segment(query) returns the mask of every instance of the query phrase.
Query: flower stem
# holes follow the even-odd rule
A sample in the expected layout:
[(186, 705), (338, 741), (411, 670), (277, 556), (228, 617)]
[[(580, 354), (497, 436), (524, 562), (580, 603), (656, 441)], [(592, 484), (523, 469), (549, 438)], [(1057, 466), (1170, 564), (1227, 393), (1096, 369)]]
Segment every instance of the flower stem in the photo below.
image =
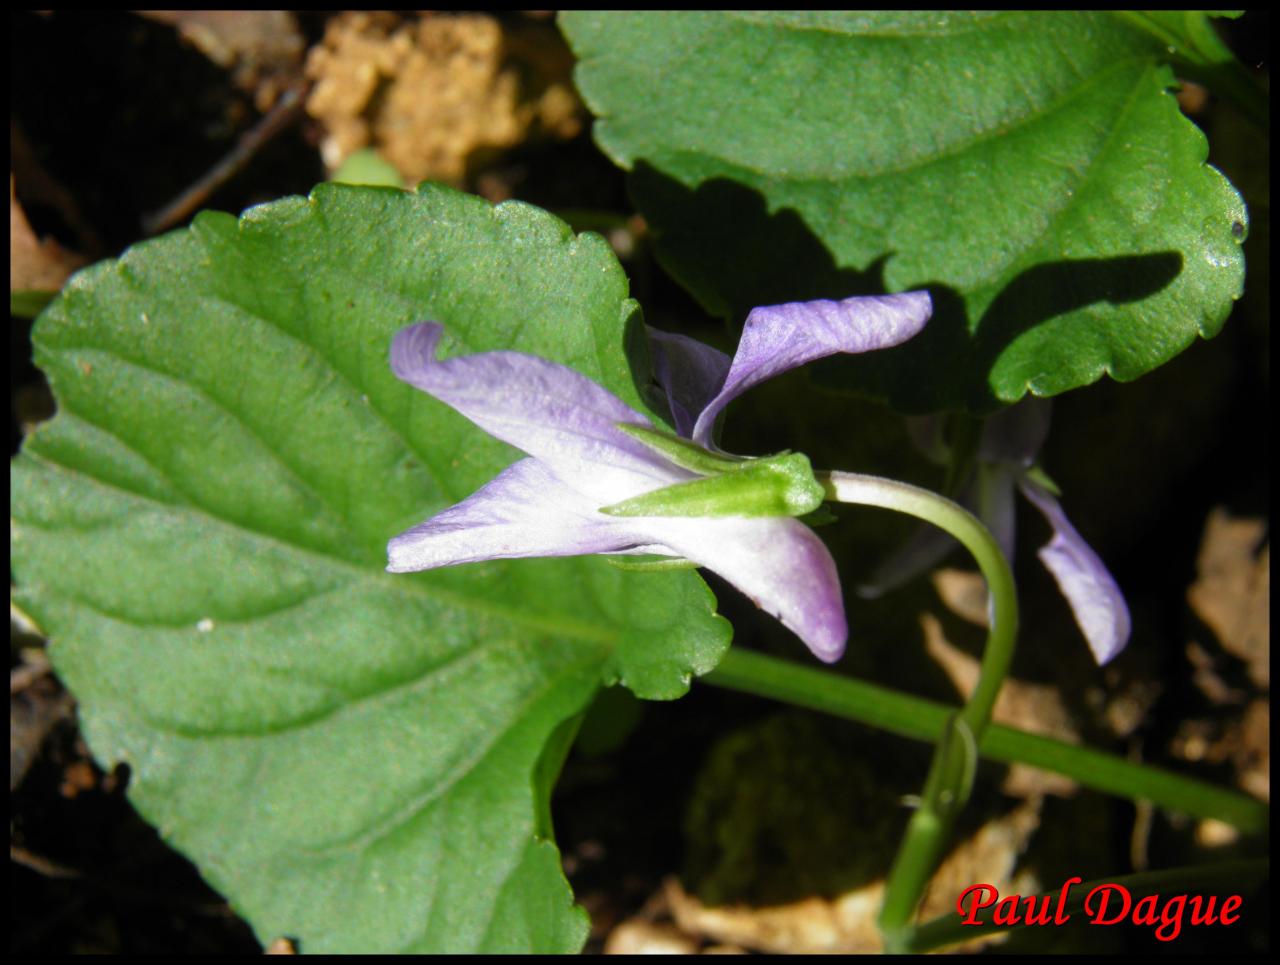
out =
[[(1269, 809), (1263, 801), (1177, 773), (1129, 760), (1125, 757), (992, 723), (977, 745), (983, 758), (1008, 764), (1020, 763), (1064, 777), (1099, 792), (1153, 804), (1199, 818), (1214, 818), (1250, 834), (1265, 832), (1269, 824)], [(701, 683), (827, 713), (914, 740), (935, 742), (955, 710), (944, 705), (847, 676), (733, 647), (714, 670), (699, 679)]]
[(987, 583), (991, 601), (991, 624), (985, 648), (978, 685), (960, 713), (976, 740), (980, 740), (990, 720), (991, 712), (1013, 656), (1018, 620), (1016, 592), (1010, 567), (995, 539), (982, 523), (962, 506), (931, 491), (905, 483), (879, 477), (840, 472), (816, 473), (831, 501), (890, 509), (918, 517), (943, 529), (959, 541), (974, 557)]
[(913, 515), (942, 528), (965, 546), (975, 559), (986, 580), (991, 601), (990, 626), (977, 685), (964, 706), (946, 722), (930, 768), (920, 806), (912, 815), (886, 886), (885, 898), (879, 921), (887, 951), (903, 950), (911, 929), (911, 919), (946, 844), (954, 819), (969, 797), (977, 755), (977, 745), (989, 723), (996, 698), (1012, 661), (1018, 621), (1016, 593), (1011, 569), (993, 536), (977, 518), (954, 502), (928, 490), (890, 479), (839, 472), (815, 474), (831, 501), (890, 509)]

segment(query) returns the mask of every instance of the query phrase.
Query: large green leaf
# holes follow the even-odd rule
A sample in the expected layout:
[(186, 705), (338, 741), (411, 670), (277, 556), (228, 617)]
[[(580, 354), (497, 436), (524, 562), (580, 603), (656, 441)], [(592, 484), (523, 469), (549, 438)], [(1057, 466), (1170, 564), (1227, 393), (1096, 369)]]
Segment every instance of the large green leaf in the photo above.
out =
[(1093, 382), (1105, 373), (1128, 381), (1169, 360), (1197, 337), (1216, 334), (1243, 285), (1244, 204), (1229, 183), (1206, 163), (1206, 139), (1177, 109), (1167, 58), (1174, 45), (1153, 20), (1104, 13), (712, 12), (563, 14), (563, 28), (580, 59), (576, 81), (596, 116), (595, 139), (617, 162), (633, 170), (633, 198), (653, 226), (663, 261), (712, 313), (741, 317), (756, 304), (928, 287), (937, 309), (926, 333), (899, 349), (826, 364), (823, 377), (915, 411), (962, 407), (987, 412), (1031, 392), (1045, 397)]
[(333, 185), (233, 217), (216, 213), (77, 275), (35, 326), (36, 355), (57, 396), (60, 414), (29, 437), (12, 471), (12, 548), (20, 601), (50, 634), (55, 667), (79, 699), (83, 728), (99, 761), (128, 763), (133, 802), (250, 920), (261, 939), (291, 935), (308, 951), (574, 951), (586, 935), (550, 840), (548, 793), (579, 714), (601, 685), (620, 679), (643, 697), (674, 698), (724, 654), (729, 630), (693, 573), (627, 574), (596, 559), (508, 561), (403, 576), (384, 573), (386, 539), (484, 484), (518, 454), (390, 375), (389, 340), (401, 326), (430, 317), (446, 324), (448, 352), (517, 348), (570, 364), (640, 407), (623, 349), (624, 330), (640, 319), (609, 246), (527, 205), (488, 203), (430, 185), (416, 193)]

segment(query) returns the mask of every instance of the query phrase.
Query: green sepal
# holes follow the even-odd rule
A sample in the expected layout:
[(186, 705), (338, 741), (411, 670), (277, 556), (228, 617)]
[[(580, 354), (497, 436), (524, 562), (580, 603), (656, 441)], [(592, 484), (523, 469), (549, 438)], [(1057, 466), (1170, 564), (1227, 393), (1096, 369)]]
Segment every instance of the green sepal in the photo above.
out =
[(824, 500), (824, 491), (814, 477), (808, 458), (800, 453), (784, 453), (778, 455), (744, 461), (728, 472), (667, 487), (601, 508), (600, 512), (613, 516), (744, 517), (801, 516), (818, 508)]
[(702, 475), (713, 476), (728, 472), (738, 471), (754, 461), (746, 457), (711, 452), (691, 441), (661, 430), (629, 423), (616, 423), (618, 429), (644, 446), (659, 453), (676, 465)]
[(648, 572), (689, 569), (697, 569), (698, 563), (679, 557), (657, 557), (641, 558), (610, 555), (601, 555), (603, 559), (608, 563), (624, 571), (643, 572)]
[(838, 518), (825, 503), (812, 511), (799, 517), (801, 521), (811, 528), (816, 528), (832, 524), (838, 521)]
[(1039, 464), (1035, 464), (1024, 472), (1024, 477), (1050, 493), (1054, 496), (1060, 498), (1062, 494), (1061, 490), (1058, 486), (1045, 472)]

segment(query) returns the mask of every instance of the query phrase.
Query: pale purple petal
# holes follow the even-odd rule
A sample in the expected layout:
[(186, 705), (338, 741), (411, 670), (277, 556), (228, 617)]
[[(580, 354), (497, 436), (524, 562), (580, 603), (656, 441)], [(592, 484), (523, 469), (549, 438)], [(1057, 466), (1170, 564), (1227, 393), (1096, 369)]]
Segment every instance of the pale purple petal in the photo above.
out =
[(700, 445), (710, 446), (713, 426), (720, 411), (732, 400), (751, 387), (798, 366), (837, 353), (858, 353), (897, 345), (918, 334), (932, 313), (932, 303), (927, 291), (884, 296), (856, 297), (838, 301), (820, 300), (754, 308), (749, 315), (724, 385), (698, 416), (691, 438)]
[(651, 426), (649, 419), (591, 380), (569, 368), (532, 355), (508, 351), (489, 352), (438, 360), (435, 353), (443, 329), (439, 324), (426, 321), (398, 332), (391, 347), (391, 367), (396, 376), (453, 408), (488, 433), (547, 463), (559, 478), (593, 497), (601, 505), (617, 502), (656, 487), (694, 478), (616, 428), (617, 422)]
[(673, 553), (714, 571), (794, 632), (821, 661), (834, 662), (843, 654), (848, 633), (839, 578), (832, 557), (820, 538), (806, 526), (793, 518), (668, 518), (646, 517), (633, 520), (656, 542), (665, 545)]
[(1049, 493), (1029, 480), (1020, 482), (1021, 491), (1040, 511), (1053, 529), (1053, 538), (1039, 552), (1039, 557), (1052, 574), (1074, 613), (1077, 622), (1099, 664), (1105, 664), (1118, 654), (1128, 642), (1131, 627), (1129, 612), (1121, 591), (1101, 560), (1068, 521), (1058, 501)]
[(791, 518), (730, 518), (610, 517), (595, 511), (590, 500), (561, 482), (535, 459), (525, 459), (510, 467), (472, 496), (389, 541), (389, 572), (408, 572), (491, 559), (582, 555), (600, 553), (682, 556), (716, 572), (798, 635), (820, 659), (831, 663), (842, 655), (848, 633), (836, 566), (824, 544), (808, 527)]
[(1050, 400), (1028, 395), (1021, 401), (993, 415), (985, 421), (977, 458), (982, 461), (1012, 463), (1023, 469), (1031, 467), (1049, 432), (1052, 404)]
[(489, 559), (578, 555), (613, 552), (654, 552), (654, 547), (642, 547), (632, 533), (633, 525), (620, 525), (617, 519), (595, 512), (588, 498), (559, 481), (543, 464), (527, 458), (512, 465), (470, 497), (390, 540), (388, 546), (389, 572), (410, 572)]
[(691, 436), (698, 416), (720, 390), (730, 369), (731, 359), (724, 353), (692, 338), (648, 328), (649, 340), (655, 377), (665, 391), (669, 407), (677, 433), (687, 439)]

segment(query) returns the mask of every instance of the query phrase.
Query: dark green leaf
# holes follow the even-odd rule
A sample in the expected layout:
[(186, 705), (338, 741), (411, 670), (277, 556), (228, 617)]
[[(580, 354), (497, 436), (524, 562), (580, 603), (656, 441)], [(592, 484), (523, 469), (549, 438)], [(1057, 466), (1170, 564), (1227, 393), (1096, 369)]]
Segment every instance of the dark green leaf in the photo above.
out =
[(665, 265), (714, 313), (743, 317), (752, 306), (800, 299), (926, 288), (935, 296), (936, 314), (925, 333), (900, 348), (820, 365), (825, 381), (887, 398), (899, 408), (916, 411), (964, 407), (985, 413), (1027, 393), (1050, 396), (1101, 378), (1134, 379), (1219, 329), (1243, 284), (1244, 205), (1230, 184), (1206, 163), (1206, 139), (1177, 109), (1166, 40), (1144, 20), (1109, 13), (793, 12), (565, 13), (561, 23), (579, 57), (578, 84), (597, 117), (595, 138), (617, 162), (633, 170), (633, 195), (654, 230)]

